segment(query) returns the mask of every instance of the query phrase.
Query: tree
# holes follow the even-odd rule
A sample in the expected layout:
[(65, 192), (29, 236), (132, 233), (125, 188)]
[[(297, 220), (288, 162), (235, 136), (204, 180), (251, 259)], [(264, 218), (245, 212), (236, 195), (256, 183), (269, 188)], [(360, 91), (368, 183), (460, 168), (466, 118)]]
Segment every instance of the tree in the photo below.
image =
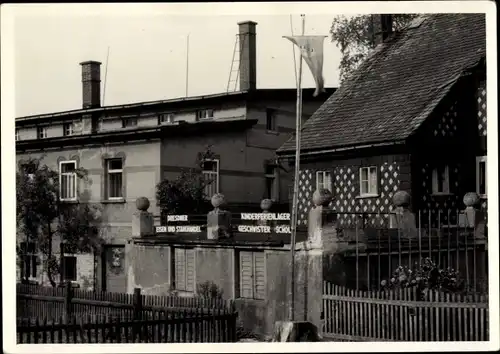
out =
[[(363, 62), (369, 52), (376, 46), (374, 24), (375, 18), (371, 15), (361, 15), (349, 17), (341, 15), (334, 18), (330, 31), (332, 42), (336, 42), (336, 46), (340, 48), (342, 56), (339, 67), (340, 71), (340, 82), (344, 80)], [(395, 14), (393, 17), (393, 23), (394, 31), (399, 31), (406, 27), (418, 15), (414, 14)]]
[(159, 203), (162, 213), (173, 214), (198, 214), (206, 211), (207, 201), (207, 196), (204, 188), (215, 181), (206, 181), (201, 171), (206, 160), (213, 159), (215, 156), (210, 145), (202, 152), (198, 153), (196, 163), (196, 168), (191, 168), (182, 170), (180, 175), (176, 179), (172, 180), (165, 179), (156, 185), (156, 198)]
[[(46, 165), (42, 163), (42, 159), (30, 158), (22, 164), (21, 168), (16, 174), (16, 208), (18, 237), (25, 237), (21, 241), (28, 243), (35, 243), (43, 256), (44, 261), (43, 265), (52, 286), (57, 286), (53, 277), (59, 273), (61, 266), (60, 262), (53, 254), (53, 241), (56, 236), (65, 244), (66, 252), (77, 253), (83, 252), (98, 251), (102, 242), (99, 235), (100, 215), (100, 208), (95, 204), (75, 202), (69, 203), (61, 202), (60, 198), (59, 177), (58, 172), (51, 169)], [(81, 168), (74, 171), (79, 180), (87, 180), (87, 172)], [(23, 257), (22, 251), (18, 246), (17, 253)]]

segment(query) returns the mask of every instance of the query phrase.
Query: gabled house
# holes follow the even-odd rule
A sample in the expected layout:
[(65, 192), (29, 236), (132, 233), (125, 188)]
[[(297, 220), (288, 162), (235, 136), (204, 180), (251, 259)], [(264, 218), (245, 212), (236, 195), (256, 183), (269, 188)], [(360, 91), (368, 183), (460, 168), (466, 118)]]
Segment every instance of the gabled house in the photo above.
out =
[[(392, 197), (397, 190), (407, 190), (411, 196), (411, 207), (415, 213), (420, 212), (422, 225), (455, 224), (458, 210), (464, 209), (463, 198), (465, 193), (475, 191), (480, 195), (484, 209), (487, 203), (486, 168), (487, 159), (486, 138), (486, 35), (484, 14), (432, 14), (418, 17), (402, 32), (392, 32), (391, 15), (379, 15), (382, 40), (365, 61), (313, 115), (303, 127), (301, 138), (299, 213), (299, 224), (307, 224), (307, 214), (311, 207), (311, 195), (317, 188), (327, 188), (333, 192), (332, 205), (340, 215), (342, 224), (354, 224), (354, 214), (364, 213), (369, 224), (380, 227), (387, 225), (388, 214), (392, 209)], [(295, 138), (293, 137), (277, 150), (278, 158), (294, 164)]]
[[(260, 210), (260, 201), (265, 197), (287, 206), (287, 175), (280, 172), (275, 157), (275, 150), (285, 142), (295, 125), (296, 89), (261, 89), (256, 86), (257, 71), (256, 23), (251, 21), (238, 23), (240, 41), (239, 90), (200, 96), (183, 97), (109, 106), (101, 106), (101, 88), (100, 63), (95, 61), (82, 62), (82, 107), (69, 111), (48, 113), (16, 118), (16, 157), (19, 168), (30, 157), (44, 156), (43, 162), (61, 175), (61, 202), (102, 203), (102, 236), (106, 243), (103, 252), (94, 258), (88, 255), (65, 255), (67, 267), (60, 280), (71, 280), (109, 291), (124, 292), (126, 276), (123, 261), (125, 243), (131, 236), (131, 215), (137, 210), (135, 205), (137, 197), (146, 197), (151, 201), (150, 211), (160, 225), (160, 208), (156, 199), (155, 186), (164, 179), (175, 179), (185, 168), (196, 168), (198, 155), (209, 146), (214, 154), (210, 160), (204, 162), (201, 173), (213, 182), (207, 187), (206, 194), (208, 198), (219, 192), (225, 195), (229, 205)], [(40, 269), (40, 261), (35, 260), (36, 246), (31, 243), (25, 244), (21, 234), (18, 238), (26, 252), (25, 276), (41, 283), (46, 280)], [(308, 119), (334, 90), (330, 88), (319, 97), (312, 97), (313, 88), (305, 90), (308, 98), (304, 101), (303, 118)], [(75, 172), (77, 168), (86, 168), (89, 178), (87, 182), (77, 180)], [(60, 244), (55, 244), (54, 254), (60, 254)]]

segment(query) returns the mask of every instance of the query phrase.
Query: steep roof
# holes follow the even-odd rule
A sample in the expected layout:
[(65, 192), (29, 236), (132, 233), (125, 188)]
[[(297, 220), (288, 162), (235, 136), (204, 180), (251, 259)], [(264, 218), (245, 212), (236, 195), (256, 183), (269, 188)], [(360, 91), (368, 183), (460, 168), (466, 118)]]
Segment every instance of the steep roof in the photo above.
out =
[[(301, 138), (301, 151), (327, 149), (404, 140), (418, 128), (466, 70), (477, 65), (486, 53), (485, 14), (434, 14), (419, 17), (405, 30), (398, 33), (376, 48), (360, 67), (313, 115), (303, 126)], [(282, 153), (295, 149), (295, 137), (291, 137), (277, 152)]]

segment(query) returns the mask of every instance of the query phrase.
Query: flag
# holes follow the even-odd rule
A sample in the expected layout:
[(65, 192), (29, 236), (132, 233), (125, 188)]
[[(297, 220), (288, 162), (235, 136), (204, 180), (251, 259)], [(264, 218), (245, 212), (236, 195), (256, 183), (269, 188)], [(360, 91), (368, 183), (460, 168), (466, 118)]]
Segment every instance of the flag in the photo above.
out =
[(325, 92), (323, 74), (323, 48), (325, 36), (283, 36), (299, 47), (302, 56), (310, 69), (316, 84), (316, 89), (313, 96), (318, 96), (320, 93)]

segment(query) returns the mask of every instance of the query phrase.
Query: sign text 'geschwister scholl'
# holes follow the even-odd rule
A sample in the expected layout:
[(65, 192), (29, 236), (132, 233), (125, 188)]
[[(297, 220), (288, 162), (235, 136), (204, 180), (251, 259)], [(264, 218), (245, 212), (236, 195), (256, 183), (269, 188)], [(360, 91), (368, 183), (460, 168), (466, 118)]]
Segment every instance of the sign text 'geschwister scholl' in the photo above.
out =
[[(291, 233), (290, 227), (289, 223), (285, 224), (280, 224), (276, 225), (276, 222), (283, 221), (290, 221), (290, 213), (241, 213), (241, 220), (264, 221), (266, 223), (261, 225), (238, 225), (238, 232), (255, 233), (275, 233), (286, 234)], [(267, 220), (268, 221), (275, 225), (267, 225)]]

